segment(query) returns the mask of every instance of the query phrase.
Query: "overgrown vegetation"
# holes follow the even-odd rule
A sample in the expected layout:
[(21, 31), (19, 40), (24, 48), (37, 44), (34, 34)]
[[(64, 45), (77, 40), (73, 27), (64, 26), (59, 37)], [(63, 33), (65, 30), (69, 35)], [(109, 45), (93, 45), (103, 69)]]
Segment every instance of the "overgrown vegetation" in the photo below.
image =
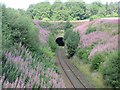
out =
[(98, 54), (97, 54), (92, 58), (91, 63), (91, 69), (96, 70), (98, 70), (101, 63), (102, 64), (105, 60), (105, 54), (100, 53)]
[(96, 27), (89, 27), (86, 32), (86, 34), (88, 34), (92, 32), (96, 31)]
[[(83, 2), (73, 2), (70, 0), (67, 2), (63, 3), (58, 0), (52, 5), (48, 2), (43, 2), (29, 6), (27, 12), (21, 9), (15, 10), (16, 9), (7, 8), (3, 5), (0, 4), (0, 10), (2, 10), (2, 15), (0, 11), (0, 13), (2, 22), (0, 22), (0, 26), (2, 26), (2, 39), (0, 42), (2, 42), (2, 45), (0, 45), (0, 52), (2, 55), (2, 64), (0, 67), (0, 72), (3, 71), (0, 77), (0, 85), (5, 88), (61, 88), (65, 88), (65, 84), (64, 84), (63, 80), (59, 74), (59, 70), (55, 64), (55, 52), (57, 48), (55, 41), (56, 36), (59, 32), (59, 30), (65, 30), (64, 39), (66, 45), (69, 58), (73, 57), (76, 54), (79, 58), (79, 60), (74, 60), (73, 62), (77, 67), (80, 71), (81, 69), (84, 74), (88, 74), (85, 76), (95, 85), (99, 87), (107, 87), (120, 88), (120, 59), (118, 55), (120, 51), (114, 50), (107, 53), (95, 53), (94, 57), (88, 58), (90, 53), (94, 46), (98, 44), (96, 41), (97, 37), (93, 38), (93, 46), (87, 47), (82, 46), (78, 48), (79, 43), (80, 39), (80, 35), (76, 32), (73, 31), (73, 25), (68, 21), (75, 20), (79, 20), (88, 19), (93, 20), (98, 18), (107, 17), (118, 17), (118, 3), (102, 4), (101, 2), (97, 1), (90, 4), (87, 4)], [(100, 28), (96, 28), (99, 26), (91, 26), (86, 30), (86, 35), (97, 30), (110, 32), (112, 37), (118, 34), (120, 30), (116, 31), (118, 26), (116, 22), (111, 24), (109, 22), (105, 23), (101, 22), (99, 25)], [(39, 32), (32, 22), (32, 19), (36, 19), (43, 20), (43, 22), (40, 22), (40, 26), (50, 31), (51, 35), (49, 33), (47, 45), (43, 46), (39, 43), (39, 39), (38, 34)], [(102, 50), (101, 47), (98, 48), (100, 52), (108, 46), (111, 45), (110, 50), (111, 47), (115, 48), (109, 43), (104, 45), (105, 39), (101, 44), (105, 46)], [(68, 22), (48, 22), (51, 20), (64, 20)], [(115, 30), (114, 34), (111, 32), (114, 28)], [(109, 41), (113, 43), (115, 38)], [(89, 39), (88, 37), (85, 42)], [(98, 33), (94, 33), (94, 35), (96, 34)], [(82, 45), (81, 43), (80, 41), (80, 45)], [(108, 34), (104, 35), (105, 36)]]
[[(106, 86), (107, 87), (111, 87), (116, 88), (120, 87), (119, 85), (120, 83), (120, 78), (119, 80), (120, 76), (120, 73), (118, 69), (119, 67), (118, 63), (119, 64), (120, 64), (118, 55), (118, 51), (114, 51), (110, 53), (98, 53), (93, 56), (95, 57), (91, 57), (93, 58), (89, 60), (88, 58), (89, 52), (90, 49), (85, 48), (81, 48), (77, 51), (77, 55), (78, 55), (80, 60), (79, 62), (87, 62), (88, 65), (89, 63), (89, 69), (90, 67), (93, 73), (95, 71), (101, 73), (103, 76), (104, 81), (103, 79), (103, 81)], [(73, 63), (75, 63), (75, 66), (77, 62), (78, 63), (78, 61)], [(77, 67), (81, 67), (78, 65), (77, 63)]]
[[(65, 87), (65, 85), (60, 75), (58, 74), (60, 73), (58, 68), (56, 67), (55, 62), (55, 56), (54, 54), (49, 47), (50, 46), (45, 47), (40, 45), (38, 35), (38, 30), (34, 25), (32, 22), (32, 20), (29, 15), (27, 15), (25, 11), (16, 10), (9, 8), (7, 8), (3, 5), (1, 6), (2, 10), (2, 33), (3, 37), (2, 39), (3, 43), (2, 44), (3, 48), (2, 55), (2, 71), (3, 69), (2, 75), (0, 79), (1, 82), (0, 82), (2, 86), (0, 88), (43, 88), (47, 87), (48, 88), (60, 88)], [(53, 80), (59, 83), (53, 83), (52, 80)], [(58, 77), (53, 77), (55, 75)], [(54, 38), (50, 38), (50, 40), (52, 39)], [(24, 11), (24, 15), (23, 13)]]
[(91, 71), (90, 66), (90, 65), (88, 62), (87, 64), (82, 62), (81, 59), (80, 61), (78, 57), (75, 57), (72, 61), (72, 62), (78, 69), (78, 71), (79, 69), (81, 73), (82, 71), (82, 73), (87, 80), (90, 81), (91, 81), (91, 85), (92, 85), (96, 88), (107, 88), (103, 81), (102, 74), (98, 72), (95, 72)]
[[(120, 69), (119, 65), (120, 63), (118, 53), (119, 53), (118, 50), (114, 51), (113, 51), (110, 53), (99, 53), (95, 55), (94, 56), (90, 61), (87, 57), (88, 57), (88, 54), (85, 54), (88, 52), (85, 52), (85, 48), (82, 49), (81, 47), (81, 50), (78, 50), (79, 60), (75, 58), (72, 61), (80, 71), (82, 71), (83, 75), (84, 73), (86, 77), (88, 77), (87, 79), (91, 81), (93, 81), (93, 83), (91, 83), (97, 87), (99, 87), (100, 84), (100, 87), (110, 87), (115, 89), (116, 88), (120, 88), (120, 72), (119, 67)], [(87, 70), (88, 70), (89, 67), (89, 70), (90, 71), (86, 71), (90, 73), (86, 73), (86, 72), (82, 70), (86, 70), (86, 68), (82, 66), (86, 66), (85, 65), (87, 66)], [(93, 74), (96, 73), (94, 77), (90, 75), (92, 75)], [(98, 83), (98, 84), (95, 83), (99, 82)], [(83, 60), (85, 59), (86, 61)], [(86, 63), (83, 62), (88, 62)], [(94, 79), (97, 78), (96, 80)], [(89, 52), (89, 49), (88, 50)], [(101, 75), (103, 76), (100, 76)]]
[[(114, 51), (108, 55), (107, 56), (106, 60), (105, 61), (101, 67), (101, 71), (103, 75), (104, 80), (105, 78), (105, 83), (109, 86), (113, 87), (114, 88), (120, 88), (120, 68), (119, 70), (120, 66), (119, 63), (120, 65), (120, 59), (118, 55), (119, 53), (118, 49), (117, 51)], [(102, 59), (104, 59), (103, 57)]]
[(89, 20), (90, 18), (90, 21), (100, 18), (104, 18), (97, 15), (92, 15), (94, 16), (90, 16)]
[(84, 63), (88, 63), (88, 57), (91, 50), (90, 46), (89, 48), (83, 47), (85, 48), (78, 48), (77, 53), (77, 55), (81, 61), (82, 60)]
[(66, 44), (67, 50), (69, 57), (72, 57), (76, 52), (79, 42), (79, 33), (72, 31), (72, 24), (70, 22), (66, 22), (65, 27), (65, 32), (64, 39)]
[(57, 45), (55, 41), (55, 36), (52, 34), (50, 34), (48, 38), (48, 43), (52, 51), (55, 52), (57, 48)]
[(64, 3), (60, 1), (62, 0), (56, 0), (52, 5), (48, 2), (43, 2), (31, 5), (29, 7), (27, 10), (31, 15), (31, 16), (33, 19), (48, 20), (48, 21), (51, 20), (66, 20), (64, 21), (71, 20), (81, 20), (90, 18), (90, 20), (97, 19), (95, 18), (111, 17), (118, 17), (118, 2), (114, 3), (111, 2), (111, 3), (102, 4), (100, 1), (96, 1), (90, 4), (87, 4), (83, 1), (79, 1), (81, 2), (74, 0), (69, 0), (66, 2)]
[(30, 48), (31, 51), (35, 51), (39, 50), (39, 45), (41, 45), (37, 42), (39, 41), (37, 35), (38, 31), (34, 26), (31, 19), (30, 18), (26, 13), (26, 15), (22, 15), (20, 11), (18, 11), (11, 9), (7, 8), (7, 10), (4, 5), (2, 8), (2, 27), (3, 31), (2, 29), (3, 39), (2, 37), (3, 41), (3, 50), (8, 48), (14, 45), (14, 43), (16, 43), (21, 42), (21, 43), (29, 48)]
[(67, 39), (66, 40), (66, 44), (68, 53), (71, 58), (76, 52), (77, 46), (78, 48), (79, 40), (79, 34), (75, 32), (71, 31), (70, 32)]
[[(114, 30), (119, 31), (117, 30), (118, 28), (118, 24), (114, 24), (113, 22), (113, 24), (109, 23), (100, 23), (100, 27), (99, 25), (100, 29), (100, 31), (106, 31), (111, 32), (111, 30), (116, 29)], [(107, 27), (107, 31), (106, 29)]]
[[(119, 43), (117, 43), (118, 37), (116, 36), (119, 36), (118, 31), (120, 31), (116, 28), (118, 28), (117, 24), (118, 26), (117, 20), (113, 20), (113, 23), (112, 20), (104, 20), (99, 23), (95, 25), (96, 24), (90, 24), (87, 29), (85, 34), (83, 34), (83, 36), (85, 35), (85, 37), (81, 39), (80, 46), (77, 50), (76, 54), (77, 58), (76, 56), (72, 61), (76, 67), (80, 70), (93, 85), (98, 88), (99, 87), (111, 87), (111, 88), (116, 90), (116, 88), (120, 88), (120, 71), (118, 70), (120, 62), (119, 57), (119, 47), (115, 47), (114, 49), (110, 49)], [(103, 34), (99, 35), (99, 31), (97, 35), (96, 29), (101, 32), (103, 33)], [(107, 35), (110, 36), (106, 41), (106, 38), (103, 38), (105, 35), (107, 38)], [(92, 53), (93, 49), (94, 50), (94, 54)], [(91, 58), (90, 55), (94, 55)], [(102, 44), (101, 41), (101, 40), (103, 40)], [(98, 21), (100, 20), (96, 20), (96, 22)], [(90, 34), (88, 33), (91, 33), (91, 35), (90, 37)], [(105, 33), (107, 34), (103, 35)], [(91, 32), (93, 32), (92, 34)], [(102, 37), (103, 39), (101, 39)], [(85, 38), (87, 39), (84, 39)], [(115, 44), (112, 44), (113, 43)], [(88, 44), (90, 45), (87, 45)]]
[(67, 21), (64, 26), (64, 30), (70, 29), (74, 26), (69, 22), (71, 21)]
[(40, 24), (41, 27), (44, 28), (50, 27), (52, 24), (53, 26), (53, 24), (47, 21), (42, 21)]

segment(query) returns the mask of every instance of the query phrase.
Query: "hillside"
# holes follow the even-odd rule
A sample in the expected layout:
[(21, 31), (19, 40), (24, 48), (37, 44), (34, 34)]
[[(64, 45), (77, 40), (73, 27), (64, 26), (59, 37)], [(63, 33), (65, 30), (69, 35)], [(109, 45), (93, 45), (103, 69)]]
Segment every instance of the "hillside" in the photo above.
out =
[(86, 89), (93, 88), (111, 88), (116, 90), (116, 88), (120, 88), (120, 59), (119, 55), (118, 55), (120, 51), (118, 39), (120, 35), (119, 28), (120, 23), (118, 17), (119, 12), (118, 11), (119, 7), (117, 6), (120, 2), (103, 4), (97, 0), (92, 3), (88, 4), (83, 1), (79, 2), (79, 0), (75, 0), (77, 2), (73, 2), (74, 0), (69, 0), (64, 3), (59, 0), (56, 0), (52, 5), (48, 2), (42, 2), (34, 4), (31, 4), (27, 10), (11, 8), (5, 5), (0, 3), (1, 25), (1, 46), (0, 50), (1, 58), (0, 65), (1, 63), (0, 72), (1, 70), (0, 81), (0, 89), (15, 88), (22, 88), (26, 89), (28, 88), (32, 89), (39, 88), (37, 89), (51, 88), (49, 89), (56, 88), (82, 88)]
[[(97, 87), (111, 87), (112, 85), (119, 86), (117, 83), (119, 83), (119, 76), (117, 76), (118, 75), (120, 74), (114, 70), (116, 70), (120, 71), (118, 69), (118, 65), (117, 63), (119, 62), (118, 56), (119, 49), (118, 42), (118, 37), (120, 37), (118, 25), (120, 24), (118, 21), (118, 18), (101, 18), (103, 19), (98, 19), (91, 21), (87, 21), (81, 24), (74, 28), (74, 31), (79, 33), (80, 35), (80, 40), (79, 47), (77, 51), (77, 55), (79, 58), (79, 59), (75, 57), (74, 58), (72, 61), (77, 68), (81, 71), (83, 72), (83, 73), (91, 83), (92, 80), (92, 84), (96, 86)], [(115, 68), (111, 66), (114, 65), (116, 59), (116, 68), (117, 69), (113, 69), (111, 68)], [(113, 75), (116, 75), (116, 77), (115, 79), (115, 76)], [(115, 83), (112, 82), (115, 81)], [(118, 81), (115, 80), (117, 79)]]

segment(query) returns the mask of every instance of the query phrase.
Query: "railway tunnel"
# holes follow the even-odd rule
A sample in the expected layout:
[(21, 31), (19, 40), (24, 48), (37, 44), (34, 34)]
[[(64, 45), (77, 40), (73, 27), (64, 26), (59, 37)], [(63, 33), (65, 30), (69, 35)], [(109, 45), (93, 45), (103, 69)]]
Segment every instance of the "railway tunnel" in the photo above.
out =
[(64, 46), (65, 45), (64, 38), (62, 37), (57, 37), (55, 41), (58, 45), (59, 46)]

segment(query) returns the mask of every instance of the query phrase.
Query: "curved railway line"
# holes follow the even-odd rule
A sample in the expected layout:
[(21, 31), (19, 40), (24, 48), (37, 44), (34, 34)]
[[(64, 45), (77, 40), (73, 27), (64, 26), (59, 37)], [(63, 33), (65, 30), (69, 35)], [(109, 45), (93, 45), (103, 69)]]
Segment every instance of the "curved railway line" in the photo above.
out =
[(84, 77), (73, 64), (71, 64), (65, 55), (65, 53), (63, 49), (64, 48), (59, 48), (57, 52), (57, 56), (60, 64), (62, 68), (66, 75), (73, 87), (74, 88), (84, 88), (84, 90), (87, 90), (91, 88), (93, 89), (94, 87), (91, 85), (89, 84), (91, 83), (86, 80), (85, 79)]

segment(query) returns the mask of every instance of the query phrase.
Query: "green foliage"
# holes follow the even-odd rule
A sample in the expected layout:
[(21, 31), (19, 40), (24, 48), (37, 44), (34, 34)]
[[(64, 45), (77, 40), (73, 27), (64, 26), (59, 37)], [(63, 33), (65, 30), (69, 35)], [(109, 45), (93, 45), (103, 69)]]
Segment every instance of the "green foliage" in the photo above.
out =
[[(28, 80), (33, 79), (35, 78), (31, 78), (27, 75), (26, 77), (26, 74), (23, 67), (19, 64), (22, 64), (23, 66), (26, 65), (27, 65), (27, 68), (25, 68), (26, 72), (28, 70), (34, 70), (32, 69), (36, 70), (36, 66), (37, 68), (38, 64), (41, 64), (41, 68), (37, 70), (41, 70), (45, 72), (48, 68), (53, 70), (58, 73), (59, 71), (59, 69), (55, 66), (54, 61), (50, 60), (53, 59), (53, 55), (48, 54), (50, 55), (46, 54), (49, 52), (50, 52), (48, 48), (44, 48), (44, 52), (43, 53), (44, 55), (37, 56), (35, 53), (34, 55), (32, 51), (31, 53), (28, 48), (23, 46), (20, 45), (22, 44), (16, 44), (15, 46), (11, 47), (9, 51), (5, 52), (3, 55), (3, 59), (2, 68), (3, 70), (2, 75), (5, 75), (5, 78), (11, 83), (15, 81), (17, 77), (18, 78), (19, 78), (21, 74), (23, 78), (24, 77), (25, 82), (28, 82)], [(49, 79), (43, 76), (40, 76), (45, 80)], [(51, 53), (53, 54), (52, 51)], [(23, 69), (21, 69), (22, 67)], [(32, 72), (31, 74), (33, 74)], [(22, 63), (19, 63), (20, 62)]]
[(51, 31), (51, 32), (53, 35), (57, 35), (60, 30), (64, 30), (64, 28), (65, 22), (51, 22), (45, 21), (41, 21), (40, 25), (41, 27)]
[(9, 62), (7, 62), (7, 63), (2, 65), (2, 74), (5, 74), (6, 78), (10, 81), (8, 82), (12, 82), (11, 83), (15, 81), (16, 78), (20, 76), (21, 72), (17, 69), (15, 68), (13, 63)]
[(67, 21), (64, 26), (64, 30), (66, 30), (72, 28), (73, 25), (68, 21)]
[(32, 22), (32, 19), (28, 16), (26, 14), (22, 14), (18, 11), (13, 9), (9, 9), (4, 7), (2, 7), (3, 11), (2, 18), (2, 25), (3, 31), (2, 29), (3, 37), (3, 49), (5, 49), (6, 47), (6, 49), (13, 45), (13, 43), (23, 42), (21, 43), (25, 45), (28, 47), (33, 51), (38, 50), (39, 43), (38, 42), (39, 40), (37, 36), (38, 36), (38, 30), (37, 30)]
[[(11, 83), (15, 81), (15, 79), (21, 75), (24, 77), (25, 77), (25, 82), (27, 83), (30, 78), (27, 77), (24, 73), (19, 67), (20, 63), (18, 66), (16, 62), (12, 62), (12, 60), (19, 59), (25, 60), (29, 60), (28, 62), (31, 64), (28, 64), (27, 69), (33, 68), (35, 71), (38, 64), (41, 63), (42, 67), (41, 69), (44, 71), (49, 68), (54, 71), (59, 72), (59, 69), (56, 67), (55, 62), (55, 55), (51, 50), (49, 47), (44, 47), (40, 46), (38, 35), (39, 34), (38, 30), (32, 22), (32, 20), (24, 11), (11, 9), (4, 6), (2, 6), (2, 12), (3, 10), (2, 19), (2, 40), (2, 45), (3, 49), (2, 54), (2, 65), (0, 68), (0, 70), (2, 66), (2, 75), (5, 75), (5, 79), (9, 81)], [(52, 50), (55, 51), (55, 46), (54, 37), (51, 35), (49, 39)], [(39, 78), (42, 78), (48, 82), (47, 80), (48, 78), (42, 76)], [(24, 61), (20, 64), (24, 64), (25, 65)], [(19, 44), (20, 42), (20, 46)], [(10, 53), (7, 53), (8, 52)], [(19, 63), (19, 60), (18, 61)]]
[(85, 60), (86, 64), (88, 61), (88, 57), (91, 50), (91, 48), (87, 48), (86, 47), (82, 48), (79, 48), (77, 51), (77, 55), (81, 61), (82, 59), (83, 63)]
[(46, 18), (50, 18), (52, 13), (51, 8), (51, 6), (49, 2), (42, 2), (40, 3), (34, 4), (29, 6), (28, 10), (27, 10), (30, 14), (31, 12), (31, 15), (33, 19), (37, 19), (44, 20)]
[[(77, 46), (78, 48), (79, 40), (79, 34), (75, 32), (72, 31), (72, 30), (68, 30), (66, 31), (70, 33), (66, 34), (65, 33), (65, 38), (64, 36), (67, 48), (67, 51), (69, 55), (69, 57), (72, 57), (76, 52)], [(66, 35), (67, 35), (67, 36), (66, 37)]]
[(47, 21), (44, 21), (40, 23), (40, 25), (42, 28), (46, 28), (51, 26), (52, 24), (51, 23)]
[(69, 36), (69, 35), (71, 31), (71, 29), (67, 29), (66, 31), (65, 29), (64, 40), (65, 42)]
[(51, 6), (49, 2), (43, 2), (35, 4), (29, 6), (28, 10), (27, 10), (30, 15), (31, 13), (31, 17), (34, 19), (47, 20), (65, 20), (63, 21), (72, 20), (81, 20), (85, 19), (90, 18), (90, 20), (92, 20), (98, 18), (99, 16), (102, 17), (107, 17), (105, 16), (109, 15), (113, 17), (114, 16), (113, 14), (118, 12), (118, 3), (110, 3), (102, 4), (101, 2), (97, 1), (94, 2), (90, 4), (87, 4), (84, 2), (83, 1), (79, 2), (79, 0), (75, 1), (68, 0), (68, 1), (64, 3), (60, 1), (55, 1)]
[(118, 13), (113, 13), (113, 17), (118, 17)]
[(93, 19), (101, 18), (99, 16), (95, 15), (94, 15), (90, 17), (90, 21), (95, 20)]
[(103, 53), (99, 53), (97, 54), (92, 58), (91, 63), (91, 69), (94, 70), (98, 70), (101, 63), (103, 63), (105, 60), (105, 55)]
[(55, 52), (57, 47), (57, 44), (56, 44), (54, 35), (50, 34), (48, 38), (48, 43), (52, 51)]
[[(2, 55), (2, 21), (1, 23), (2, 17), (2, 12), (0, 12), (0, 39), (1, 37), (0, 42), (0, 58), (2, 61), (2, 57), (1, 59)], [(0, 11), (2, 11), (2, 5), (0, 3)], [(0, 74), (1, 72), (1, 66), (0, 68)], [(0, 62), (1, 64), (1, 60)]]
[(86, 34), (88, 34), (92, 32), (96, 31), (96, 27), (90, 27), (86, 30)]
[(79, 42), (80, 38), (79, 37), (79, 33), (77, 33), (73, 31), (72, 30), (72, 25), (68, 20), (65, 24), (64, 29), (65, 29), (64, 40), (66, 44), (67, 48), (67, 51), (69, 55), (69, 57), (72, 57), (76, 52)]
[(101, 71), (103, 75), (104, 81), (105, 79), (106, 84), (114, 88), (118, 88), (116, 87), (120, 88), (120, 59), (118, 55), (118, 51), (114, 51), (108, 55), (107, 56), (106, 60), (101, 67)]
[(49, 57), (49, 58), (53, 58), (55, 55), (55, 53), (50, 50), (52, 49), (47, 46), (46, 46), (42, 48), (41, 47), (41, 51), (46, 58)]
[(70, 32), (72, 32), (72, 30), (71, 30), (73, 25), (68, 21), (67, 21), (64, 26), (65, 33), (64, 36), (64, 40), (66, 40), (69, 36)]

